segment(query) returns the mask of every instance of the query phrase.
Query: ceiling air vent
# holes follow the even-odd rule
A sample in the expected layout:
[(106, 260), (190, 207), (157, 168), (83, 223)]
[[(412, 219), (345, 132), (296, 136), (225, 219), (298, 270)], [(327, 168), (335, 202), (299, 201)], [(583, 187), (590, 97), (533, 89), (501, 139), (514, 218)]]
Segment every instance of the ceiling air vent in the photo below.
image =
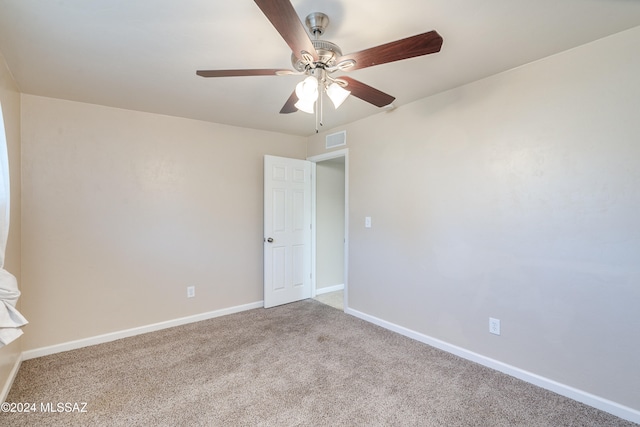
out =
[(327, 135), (326, 138), (326, 149), (333, 148), (346, 145), (346, 131), (347, 130)]

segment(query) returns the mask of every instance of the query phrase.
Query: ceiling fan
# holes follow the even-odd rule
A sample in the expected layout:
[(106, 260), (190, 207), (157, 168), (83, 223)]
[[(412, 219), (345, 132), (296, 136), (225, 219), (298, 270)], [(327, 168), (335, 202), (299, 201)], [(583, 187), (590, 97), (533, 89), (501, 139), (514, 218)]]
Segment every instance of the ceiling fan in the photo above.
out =
[(335, 77), (331, 76), (338, 71), (349, 71), (439, 52), (443, 41), (442, 37), (434, 30), (343, 56), (341, 49), (334, 43), (319, 39), (329, 23), (329, 18), (324, 13), (314, 12), (307, 16), (305, 23), (313, 39), (308, 34), (289, 0), (255, 0), (255, 2), (287, 43), (292, 51), (291, 62), (294, 70), (282, 69), (241, 69), (219, 70), (198, 70), (196, 74), (203, 77), (259, 76), (272, 75), (303, 75), (307, 76), (296, 88), (280, 111), (281, 114), (292, 113), (299, 110), (316, 115), (316, 133), (322, 124), (322, 99), (325, 92), (337, 108), (350, 94), (378, 107), (384, 107), (395, 101), (394, 97), (350, 77), (345, 76)]

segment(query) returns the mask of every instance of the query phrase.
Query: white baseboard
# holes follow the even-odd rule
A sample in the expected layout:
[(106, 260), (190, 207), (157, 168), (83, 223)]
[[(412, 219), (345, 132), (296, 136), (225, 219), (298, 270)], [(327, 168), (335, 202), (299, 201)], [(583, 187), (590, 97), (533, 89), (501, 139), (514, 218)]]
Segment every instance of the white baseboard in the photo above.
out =
[(13, 367), (10, 372), (9, 376), (5, 384), (0, 393), (0, 402), (5, 402), (11, 388), (14, 382), (20, 367), (21, 363), (23, 359), (21, 355), (19, 355), (16, 360)]
[(94, 345), (113, 341), (119, 339), (156, 331), (168, 328), (196, 322), (235, 313), (262, 307), (264, 306), (263, 300), (253, 303), (222, 309), (185, 317), (148, 325), (91, 337), (45, 347), (24, 351), (22, 354), (22, 360), (26, 360)]
[(344, 312), (392, 331), (482, 365), (543, 388), (630, 421), (640, 424), (640, 411), (592, 394), (538, 375), (454, 345), (378, 318), (356, 310), (346, 307)]
[(344, 290), (344, 284), (337, 284), (339, 285), (327, 286), (329, 287), (316, 288), (316, 295), (343, 290)]

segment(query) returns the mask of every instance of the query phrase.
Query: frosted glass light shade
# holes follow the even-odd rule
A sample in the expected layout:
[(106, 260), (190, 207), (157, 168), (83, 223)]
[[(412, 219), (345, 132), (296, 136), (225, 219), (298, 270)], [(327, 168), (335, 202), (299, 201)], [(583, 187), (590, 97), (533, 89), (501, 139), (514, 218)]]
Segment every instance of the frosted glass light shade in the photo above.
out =
[(327, 88), (326, 93), (333, 103), (336, 109), (344, 102), (351, 92), (346, 90), (336, 83), (333, 83)]
[(316, 78), (311, 75), (304, 80), (296, 85), (295, 93), (299, 100), (294, 104), (297, 109), (310, 114), (314, 114), (314, 106), (315, 102), (318, 97), (318, 82)]
[(296, 85), (296, 94), (299, 100), (309, 100), (315, 101), (318, 96), (318, 82), (316, 78), (310, 75), (301, 82)]
[(313, 114), (314, 112), (314, 108), (315, 100), (305, 100), (299, 99), (294, 105), (297, 109), (306, 113)]

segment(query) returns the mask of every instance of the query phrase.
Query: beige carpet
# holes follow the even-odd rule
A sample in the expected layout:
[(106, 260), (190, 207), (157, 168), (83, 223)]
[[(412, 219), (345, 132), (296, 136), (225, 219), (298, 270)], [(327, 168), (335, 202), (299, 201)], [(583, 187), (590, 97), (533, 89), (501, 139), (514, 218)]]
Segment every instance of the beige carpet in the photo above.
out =
[(87, 403), (85, 413), (52, 413), (0, 414), (0, 425), (23, 426), (228, 426), (343, 426), (630, 426), (634, 424), (367, 323), (314, 300), (308, 300), (271, 309), (259, 309), (23, 362), (7, 402), (35, 402), (39, 411), (41, 403)]

